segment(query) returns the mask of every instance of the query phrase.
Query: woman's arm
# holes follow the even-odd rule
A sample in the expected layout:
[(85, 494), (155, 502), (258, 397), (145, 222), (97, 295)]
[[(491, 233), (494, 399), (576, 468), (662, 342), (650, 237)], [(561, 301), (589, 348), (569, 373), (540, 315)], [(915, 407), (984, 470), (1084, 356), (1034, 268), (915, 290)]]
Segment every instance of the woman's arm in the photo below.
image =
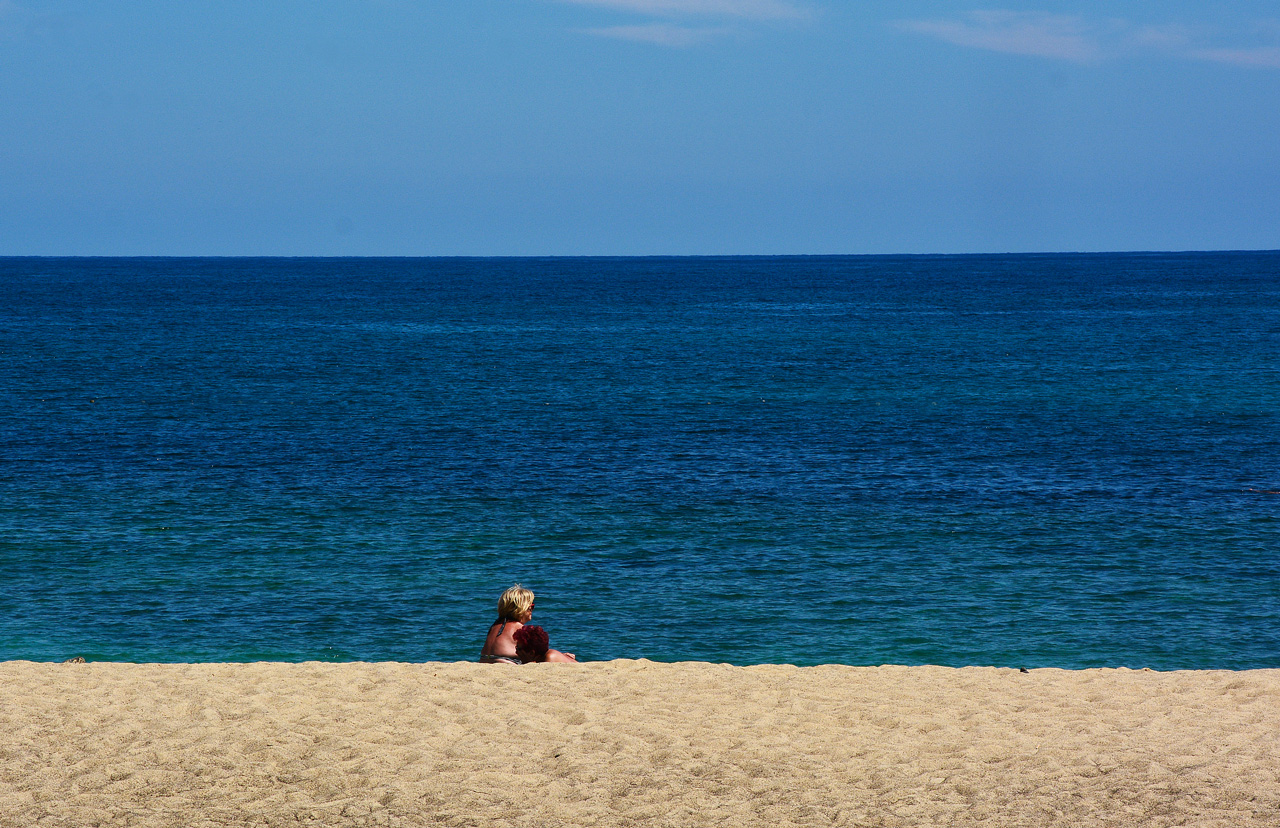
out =
[(546, 661), (550, 663), (578, 663), (575, 655), (570, 653), (566, 653), (553, 649), (548, 649), (547, 654)]

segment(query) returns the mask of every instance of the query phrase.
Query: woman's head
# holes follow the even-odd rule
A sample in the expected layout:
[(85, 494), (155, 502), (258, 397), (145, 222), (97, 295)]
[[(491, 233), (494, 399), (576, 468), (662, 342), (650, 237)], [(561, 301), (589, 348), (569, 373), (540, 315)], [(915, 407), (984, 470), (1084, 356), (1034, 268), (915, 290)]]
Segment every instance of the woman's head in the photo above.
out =
[(518, 658), (525, 663), (546, 661), (549, 644), (549, 636), (541, 626), (525, 626), (513, 633)]
[(498, 618), (509, 621), (524, 621), (531, 612), (534, 605), (534, 593), (516, 584), (503, 592), (498, 601)]

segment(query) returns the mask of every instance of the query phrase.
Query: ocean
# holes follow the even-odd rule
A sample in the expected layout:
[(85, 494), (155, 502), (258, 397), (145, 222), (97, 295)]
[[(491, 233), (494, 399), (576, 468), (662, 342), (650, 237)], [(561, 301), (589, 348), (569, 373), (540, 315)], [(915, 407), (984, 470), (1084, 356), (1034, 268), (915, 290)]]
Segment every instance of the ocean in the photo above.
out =
[(3, 258), (0, 273), (0, 659), (138, 661), (475, 660), (501, 590), (518, 581), (538, 593), (535, 617), (558, 647), (586, 659), (637, 658), (726, 662), (1190, 668), (1280, 667), (1280, 252), (940, 256), (402, 259)]

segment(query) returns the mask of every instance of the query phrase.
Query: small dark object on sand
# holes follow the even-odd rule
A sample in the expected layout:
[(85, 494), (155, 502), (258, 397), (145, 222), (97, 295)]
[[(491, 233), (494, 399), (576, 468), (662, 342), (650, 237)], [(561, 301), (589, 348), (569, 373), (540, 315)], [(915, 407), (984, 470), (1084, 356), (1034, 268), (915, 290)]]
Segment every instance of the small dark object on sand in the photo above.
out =
[(86, 663), (85, 658), (81, 656), (78, 656), (68, 659), (63, 662), (65, 664), (77, 664)]
[(1019, 670), (1020, 673), (1025, 674), (1029, 673), (1028, 669), (1024, 667), (1020, 667)]

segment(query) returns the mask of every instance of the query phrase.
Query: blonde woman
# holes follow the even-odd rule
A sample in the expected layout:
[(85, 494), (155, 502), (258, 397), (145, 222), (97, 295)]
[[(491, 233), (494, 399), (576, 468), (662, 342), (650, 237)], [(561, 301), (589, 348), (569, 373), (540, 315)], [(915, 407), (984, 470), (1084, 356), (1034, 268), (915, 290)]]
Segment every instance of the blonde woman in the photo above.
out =
[(534, 607), (534, 593), (516, 584), (503, 592), (498, 601), (498, 618), (490, 627), (480, 657), (480, 663), (523, 664), (522, 660), (518, 658), (514, 634), (530, 621)]

